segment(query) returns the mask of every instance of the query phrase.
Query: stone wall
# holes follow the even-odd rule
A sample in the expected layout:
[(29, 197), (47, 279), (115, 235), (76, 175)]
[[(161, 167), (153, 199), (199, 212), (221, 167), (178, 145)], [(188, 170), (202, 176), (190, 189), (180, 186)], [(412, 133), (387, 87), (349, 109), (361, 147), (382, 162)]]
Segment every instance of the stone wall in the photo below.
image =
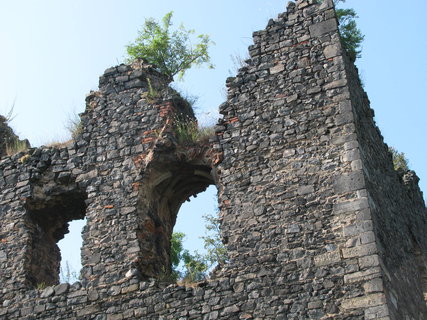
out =
[[(426, 266), (427, 240), (426, 232), (427, 228), (427, 212), (422, 194), (418, 187), (418, 178), (413, 171), (394, 170), (390, 152), (373, 120), (374, 112), (369, 106), (369, 101), (367, 95), (361, 88), (356, 68), (351, 64), (346, 64), (349, 77), (350, 98), (354, 113), (355, 131), (358, 137), (359, 159), (364, 178), (371, 219), (367, 230), (374, 232), (378, 254), (375, 258), (375, 266), (381, 269), (383, 276), (384, 284), (374, 283), (378, 290), (384, 285), (391, 319), (421, 319), (427, 316), (427, 285), (425, 281), (427, 274)], [(360, 222), (355, 222), (354, 227), (361, 227)], [(373, 277), (364, 273), (363, 277)]]
[[(228, 99), (219, 109), (223, 116), (216, 127), (215, 136), (208, 141), (182, 141), (174, 128), (178, 121), (195, 121), (193, 112), (186, 101), (169, 88), (167, 79), (142, 61), (110, 68), (101, 76), (99, 90), (88, 95), (79, 134), (67, 147), (31, 149), (27, 152), (0, 159), (0, 269), (0, 315), (1, 319), (381, 319), (424, 319), (427, 313), (423, 296), (427, 275), (424, 265), (426, 242), (423, 232), (426, 224), (425, 206), (413, 172), (399, 173), (393, 170), (390, 156), (375, 125), (368, 100), (359, 83), (357, 71), (342, 50), (332, 1), (300, 1), (288, 4), (287, 11), (268, 23), (266, 29), (254, 33), (254, 44), (249, 48), (250, 58), (236, 77), (227, 79)], [(210, 184), (217, 185), (222, 237), (230, 258), (229, 263), (216, 268), (210, 279), (187, 287), (162, 281), (170, 270), (170, 237), (180, 205), (189, 197), (202, 191)], [(83, 235), (81, 284), (58, 284), (60, 254), (56, 244), (68, 230), (68, 221), (87, 217)]]

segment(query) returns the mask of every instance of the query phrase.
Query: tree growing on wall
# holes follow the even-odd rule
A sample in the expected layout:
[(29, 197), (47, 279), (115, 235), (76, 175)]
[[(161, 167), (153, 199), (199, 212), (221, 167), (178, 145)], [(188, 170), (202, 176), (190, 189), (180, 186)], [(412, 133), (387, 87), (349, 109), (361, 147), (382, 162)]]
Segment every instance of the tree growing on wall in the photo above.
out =
[(408, 160), (403, 152), (399, 152), (398, 150), (393, 147), (389, 147), (389, 152), (391, 153), (393, 162), (394, 169), (397, 170), (401, 169), (405, 171), (409, 170)]
[[(361, 45), (363, 41), (364, 36), (360, 30), (357, 26), (355, 19), (358, 17), (354, 9), (345, 9), (338, 8), (336, 11), (337, 17), (339, 24), (339, 31), (341, 38), (342, 45), (345, 50), (352, 61), (354, 62), (356, 59), (361, 57)], [(340, 2), (345, 2), (345, 0), (334, 0), (335, 6)]]
[[(208, 51), (210, 45), (213, 44), (208, 35), (202, 34), (194, 36), (195, 30), (186, 30), (182, 24), (177, 30), (171, 31), (173, 11), (165, 15), (160, 23), (151, 18), (146, 19), (142, 29), (138, 32), (138, 36), (134, 42), (126, 47), (129, 61), (141, 58), (152, 64), (161, 72), (166, 75), (172, 80), (175, 75), (178, 75), (178, 79), (182, 79), (186, 71), (193, 66), (199, 66), (206, 63), (209, 67), (213, 67), (210, 63), (210, 57)], [(192, 38), (196, 38), (197, 42), (193, 45)]]

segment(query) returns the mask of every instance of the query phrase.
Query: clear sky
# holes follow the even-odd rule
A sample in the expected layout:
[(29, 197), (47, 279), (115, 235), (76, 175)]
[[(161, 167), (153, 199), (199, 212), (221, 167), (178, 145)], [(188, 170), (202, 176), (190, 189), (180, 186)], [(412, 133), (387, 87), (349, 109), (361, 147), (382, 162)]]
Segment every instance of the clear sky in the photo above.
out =
[[(106, 68), (122, 62), (125, 56), (125, 45), (134, 40), (138, 29), (149, 16), (159, 20), (169, 11), (174, 11), (173, 20), (177, 26), (182, 21), (187, 28), (194, 28), (196, 32), (208, 34), (216, 44), (211, 51), (212, 62), (217, 67), (213, 70), (203, 69), (193, 69), (178, 86), (199, 98), (198, 111), (202, 121), (213, 123), (217, 117), (217, 108), (225, 99), (225, 79), (234, 73), (231, 55), (246, 56), (246, 47), (252, 43), (252, 32), (266, 27), (269, 18), (274, 18), (286, 8), (287, 0), (221, 0), (211, 1), (189, 0), (174, 1), (160, 0), (155, 1), (137, 0), (18, 0), (14, 1), (0, 1), (0, 113), (6, 113), (15, 101), (15, 118), (11, 125), (22, 138), (28, 138), (33, 146), (66, 140), (68, 136), (65, 126), (70, 114), (83, 111), (85, 95), (91, 90), (97, 90), (98, 78)], [(424, 56), (427, 51), (427, 39), (425, 24), (427, 0), (416, 0), (406, 3), (390, 0), (348, 0), (342, 7), (353, 7), (359, 15), (358, 24), (365, 36), (361, 60), (356, 61), (376, 116), (375, 118), (387, 143), (404, 152), (409, 160), (410, 166), (421, 178), (420, 187), (427, 192), (427, 165), (426, 130), (427, 107), (424, 95), (427, 91), (427, 63)], [(207, 213), (202, 203), (201, 207), (196, 207), (196, 212)], [(193, 219), (183, 223), (190, 226), (190, 234)], [(190, 215), (181, 211), (179, 218)]]

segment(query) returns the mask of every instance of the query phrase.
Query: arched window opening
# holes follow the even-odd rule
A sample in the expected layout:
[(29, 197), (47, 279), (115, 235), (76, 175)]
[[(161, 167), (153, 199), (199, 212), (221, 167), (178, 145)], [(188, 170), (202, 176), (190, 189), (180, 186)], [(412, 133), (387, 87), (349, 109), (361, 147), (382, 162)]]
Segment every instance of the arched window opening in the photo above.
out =
[(36, 197), (27, 200), (27, 207), (31, 228), (31, 236), (32, 242), (27, 263), (27, 279), (30, 286), (36, 287), (54, 285), (59, 283), (59, 273), (60, 269), (61, 253), (57, 244), (69, 230), (69, 222), (75, 220), (83, 219), (85, 217), (86, 209), (85, 201), (87, 198), (86, 194), (77, 190), (67, 190), (66, 192), (54, 195), (47, 195), (45, 191), (49, 189), (41, 187), (39, 191), (35, 186), (35, 193)]
[[(184, 202), (206, 190), (210, 185), (214, 185), (214, 179), (211, 173), (212, 168), (201, 160), (189, 162), (154, 162), (146, 170), (141, 185), (138, 208), (140, 221), (140, 225), (137, 235), (141, 250), (138, 262), (140, 272), (143, 278), (155, 277), (160, 279), (169, 280), (172, 273), (171, 244), (173, 230), (177, 219), (178, 212)], [(203, 228), (203, 225), (191, 223), (190, 229)]]

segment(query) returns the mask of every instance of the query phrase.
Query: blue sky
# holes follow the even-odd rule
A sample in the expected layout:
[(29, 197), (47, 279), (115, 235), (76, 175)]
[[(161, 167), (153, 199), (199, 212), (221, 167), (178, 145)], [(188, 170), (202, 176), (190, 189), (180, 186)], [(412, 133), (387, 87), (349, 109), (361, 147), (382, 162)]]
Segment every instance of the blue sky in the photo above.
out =
[[(70, 114), (83, 111), (85, 95), (91, 90), (96, 90), (99, 77), (105, 69), (123, 61), (126, 45), (136, 37), (138, 29), (149, 16), (160, 20), (168, 11), (175, 11), (173, 20), (177, 26), (182, 21), (187, 28), (194, 28), (196, 32), (209, 34), (216, 44), (211, 51), (212, 62), (217, 67), (213, 70), (195, 69), (190, 71), (184, 81), (175, 85), (199, 97), (198, 113), (203, 121), (213, 123), (217, 117), (217, 108), (225, 99), (225, 79), (232, 74), (233, 66), (231, 55), (246, 56), (246, 47), (252, 43), (252, 32), (264, 28), (270, 18), (274, 18), (285, 9), (287, 1), (280, 0), (221, 0), (211, 1), (189, 0), (176, 1), (116, 0), (38, 0), (0, 1), (0, 113), (6, 113), (14, 101), (16, 117), (11, 125), (22, 138), (28, 138), (34, 146), (67, 139), (68, 135), (65, 126)], [(421, 178), (421, 189), (427, 190), (426, 116), (427, 66), (424, 55), (427, 50), (427, 37), (425, 33), (425, 13), (427, 9), (427, 0), (411, 0), (410, 5), (388, 0), (348, 0), (342, 7), (353, 7), (359, 15), (358, 24), (365, 36), (361, 58), (357, 62), (367, 92), (376, 115), (375, 118), (387, 143), (404, 152), (409, 160), (410, 166)], [(194, 216), (181, 209), (180, 216), (192, 217), (182, 223), (190, 229), (181, 231), (194, 234)], [(205, 200), (193, 210), (206, 214)], [(62, 254), (71, 250), (67, 245)], [(207, 199), (214, 197), (212, 190)]]

